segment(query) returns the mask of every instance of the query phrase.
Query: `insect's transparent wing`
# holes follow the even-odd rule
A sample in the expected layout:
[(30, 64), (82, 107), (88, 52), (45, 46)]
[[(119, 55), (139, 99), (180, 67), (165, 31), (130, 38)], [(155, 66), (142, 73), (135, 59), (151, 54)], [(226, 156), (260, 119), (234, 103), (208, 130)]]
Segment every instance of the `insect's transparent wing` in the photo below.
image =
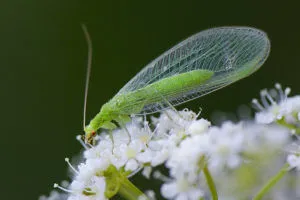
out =
[(235, 81), (232, 80), (238, 80), (238, 74), (227, 74), (222, 77), (218, 78), (213, 78), (221, 75), (216, 75), (209, 81), (202, 85), (200, 85), (196, 88), (192, 88), (191, 90), (188, 90), (188, 88), (182, 88), (181, 90), (181, 94), (183, 95), (177, 96), (168, 95), (172, 97), (168, 99), (168, 103), (165, 98), (164, 100), (163, 98), (157, 99), (156, 103), (150, 104), (145, 105), (143, 109), (142, 114), (149, 114), (157, 112), (166, 109), (170, 107), (169, 104), (173, 105), (174, 106), (179, 105), (185, 102), (187, 102), (205, 95), (224, 87)]
[[(157, 95), (152, 95), (154, 96), (148, 95), (147, 97), (147, 101), (155, 102), (156, 103), (146, 104), (140, 114), (148, 114), (157, 112), (165, 109), (170, 107), (169, 106), (170, 104), (174, 106), (175, 106), (182, 103), (182, 102), (186, 102), (204, 95), (217, 89), (221, 88), (224, 83), (220, 81), (218, 82), (220, 83), (209, 84), (205, 84), (199, 87), (195, 88), (177, 88), (179, 89), (175, 92), (175, 95), (171, 93), (160, 94), (158, 90), (153, 92), (157, 92)], [(118, 113), (128, 114), (132, 111), (132, 107), (134, 107), (145, 104), (145, 100), (143, 99), (128, 99), (126, 105), (125, 105), (118, 110)], [(177, 96), (178, 93), (185, 94), (183, 95)], [(149, 91), (149, 93), (153, 93), (151, 92)], [(170, 98), (165, 98), (168, 97)]]
[[(180, 88), (172, 93), (159, 94), (159, 91), (156, 91), (158, 95), (147, 96), (147, 101), (155, 102), (156, 103), (146, 104), (140, 114), (149, 114), (153, 113), (169, 108), (170, 104), (174, 106), (181, 104), (184, 102), (190, 101), (199, 97), (205, 95), (228, 85), (234, 81), (232, 80), (237, 80), (240, 75), (239, 73), (232, 73), (221, 75), (217, 73), (215, 76), (219, 76), (221, 78), (213, 78), (205, 83), (194, 88), (190, 87), (184, 87)], [(121, 112), (125, 114), (129, 113), (132, 108), (133, 107), (141, 105), (144, 105), (145, 99), (129, 99), (124, 107), (120, 108)], [(154, 92), (148, 91), (152, 94)], [(182, 95), (176, 95), (180, 93)], [(168, 99), (165, 98), (168, 97)]]
[[(164, 53), (145, 67), (120, 90), (118, 94), (126, 94), (142, 88), (155, 82), (174, 75), (200, 69), (213, 71), (215, 74), (210, 80), (196, 88), (189, 90), (185, 88), (177, 88), (182, 91), (180, 94), (167, 100), (173, 105), (177, 105), (206, 94), (229, 84), (244, 77), (249, 75), (260, 67), (266, 59), (269, 53), (270, 47), (270, 43), (265, 33), (255, 28), (243, 27), (222, 27), (220, 28), (215, 28), (203, 31), (188, 38)], [(154, 104), (144, 106), (143, 113), (149, 113), (156, 112), (169, 106), (162, 97)], [(127, 106), (134, 106), (129, 102), (128, 102)], [(136, 99), (132, 104), (139, 103)]]

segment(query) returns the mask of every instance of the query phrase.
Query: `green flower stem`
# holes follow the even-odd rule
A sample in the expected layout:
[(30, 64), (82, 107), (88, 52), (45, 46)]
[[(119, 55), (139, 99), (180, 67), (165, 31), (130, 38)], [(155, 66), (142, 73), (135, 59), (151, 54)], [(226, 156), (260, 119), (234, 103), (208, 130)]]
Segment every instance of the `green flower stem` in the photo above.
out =
[(253, 199), (254, 200), (260, 200), (262, 199), (264, 195), (266, 195), (269, 191), (278, 181), (282, 179), (285, 174), (289, 171), (289, 164), (287, 164), (289, 163), (285, 164), (277, 174), (271, 178), (263, 188), (257, 193)]
[(203, 169), (203, 170), (207, 183), (212, 196), (212, 200), (218, 200), (218, 196), (217, 192), (213, 179), (207, 166), (207, 165), (206, 163)]
[(276, 121), (279, 125), (283, 126), (291, 130), (295, 130), (295, 133), (299, 135), (300, 133), (300, 129), (294, 125), (292, 124), (287, 123), (284, 118), (281, 119)]
[(122, 179), (120, 181), (120, 187), (118, 193), (123, 197), (128, 200), (136, 200), (140, 198), (141, 197), (145, 197), (142, 199), (148, 200), (147, 196), (141, 191), (131, 182), (126, 178), (128, 177), (122, 177)]

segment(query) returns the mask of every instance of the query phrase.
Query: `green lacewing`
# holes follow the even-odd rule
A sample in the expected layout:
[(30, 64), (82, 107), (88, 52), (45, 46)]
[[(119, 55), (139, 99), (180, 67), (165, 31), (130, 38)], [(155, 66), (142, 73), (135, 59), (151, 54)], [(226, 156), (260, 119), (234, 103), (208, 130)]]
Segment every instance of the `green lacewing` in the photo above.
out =
[(158, 112), (170, 107), (178, 105), (215, 91), (241, 79), (251, 74), (260, 68), (268, 56), (270, 51), (270, 42), (266, 34), (262, 31), (255, 28), (247, 27), (220, 27), (202, 31), (186, 39), (164, 53), (147, 65), (118, 92), (113, 98), (103, 105), (100, 111), (90, 122), (84, 129), (85, 133), (85, 141), (91, 143), (95, 134), (98, 129), (102, 128), (111, 130), (116, 128), (115, 122), (122, 126), (129, 121), (132, 114), (148, 114)]

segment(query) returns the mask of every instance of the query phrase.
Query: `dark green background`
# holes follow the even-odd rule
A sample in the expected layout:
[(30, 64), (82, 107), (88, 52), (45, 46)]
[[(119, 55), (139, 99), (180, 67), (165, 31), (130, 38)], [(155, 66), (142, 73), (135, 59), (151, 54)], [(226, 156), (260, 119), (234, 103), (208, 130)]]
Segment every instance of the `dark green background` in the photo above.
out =
[(5, 0), (0, 2), (0, 24), (1, 114), (1, 168), (1, 199), (37, 199), (40, 194), (48, 194), (53, 184), (68, 177), (64, 157), (76, 155), (80, 150), (80, 146), (75, 139), (75, 135), (82, 134), (82, 113), (87, 50), (86, 43), (79, 23), (86, 23), (93, 40), (94, 51), (92, 75), (88, 106), (88, 120), (92, 117), (108, 99), (112, 96), (147, 63), (178, 42), (192, 34), (211, 27), (230, 25), (254, 26), (268, 32), (272, 45), (270, 57), (262, 68), (252, 76), (226, 88), (185, 105), (192, 108), (203, 107), (203, 116), (208, 117), (213, 111), (218, 110), (234, 112), (239, 105), (249, 103), (253, 97), (257, 97), (261, 88), (272, 87), (276, 81), (293, 88), (293, 94), (300, 94), (299, 76), (300, 32), (300, 10), (297, 1), (245, 1), (237, 0), (209, 1), (193, 0), (171, 1), (118, 1), (89, 0), (85, 1), (33, 0)]

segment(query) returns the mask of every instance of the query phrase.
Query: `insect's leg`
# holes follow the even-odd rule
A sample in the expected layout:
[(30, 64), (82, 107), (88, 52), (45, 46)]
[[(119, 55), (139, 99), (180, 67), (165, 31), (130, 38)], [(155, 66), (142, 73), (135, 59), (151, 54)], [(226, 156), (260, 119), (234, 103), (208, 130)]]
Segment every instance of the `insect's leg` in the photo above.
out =
[[(164, 113), (169, 119), (170, 120), (176, 125), (181, 126), (176, 122), (177, 121), (173, 119), (173, 116), (172, 118), (166, 110)], [(181, 115), (177, 112), (179, 111), (175, 110), (176, 113), (181, 117)], [(161, 103), (157, 103), (159, 104), (163, 107), (164, 107)]]
[(119, 115), (115, 120), (120, 124), (125, 125), (126, 123), (131, 121), (131, 118), (127, 115)]
[(96, 145), (96, 141), (94, 137), (93, 136), (91, 143), (88, 143), (89, 146), (94, 147)]
[[(164, 114), (172, 121), (174, 121), (172, 117), (171, 117), (167, 111), (165, 111)], [(163, 107), (165, 106), (161, 103), (157, 103), (161, 105), (161, 107)]]
[[(161, 97), (168, 106), (181, 118), (184, 118), (182, 116), (174, 106), (160, 93), (156, 90), (155, 90)], [(168, 114), (168, 113), (165, 114), (172, 120)]]
[[(175, 107), (161, 94), (158, 90), (154, 88), (155, 92), (159, 95), (160, 95), (163, 101), (175, 112), (179, 115), (180, 115)], [(164, 107), (163, 104), (162, 107)]]
[(113, 133), (112, 131), (118, 127), (114, 124), (115, 123), (109, 121), (105, 121), (102, 125), (101, 128), (103, 128), (107, 130), (109, 135), (110, 140), (111, 139), (113, 145), (114, 143)]
[(127, 130), (126, 124), (124, 127), (125, 131), (127, 134), (129, 138), (129, 142), (130, 141), (132, 140), (131, 137), (131, 136), (128, 129)]
[(110, 139), (111, 139), (113, 146), (114, 144), (114, 140), (112, 132), (112, 129), (108, 129)]
[(131, 136), (128, 129), (127, 130), (126, 123), (130, 121), (131, 119), (130, 117), (126, 115), (124, 115), (120, 116), (122, 115), (118, 116), (119, 117), (115, 119), (120, 126), (121, 127), (125, 130), (130, 140), (131, 140)]
[(112, 145), (111, 152), (113, 155), (114, 145), (115, 147), (114, 140), (112, 130), (114, 129), (108, 129), (109, 135), (110, 140), (111, 138)]
[(110, 130), (116, 129), (117, 127), (115, 124), (109, 121), (107, 121), (103, 123), (101, 127), (102, 128)]
[(150, 130), (149, 123), (147, 120), (146, 113), (143, 113), (143, 124), (145, 128), (147, 125), (148, 130), (149, 128)]
[[(154, 88), (154, 91), (159, 95), (160, 95), (163, 101), (176, 113), (181, 117), (180, 113), (179, 113), (173, 105), (162, 95), (159, 91)], [(176, 121), (166, 112), (164, 112), (169, 119), (174, 122)], [(160, 102), (158, 102), (159, 106), (160, 104), (162, 108), (166, 107)]]
[(196, 116), (196, 119), (199, 117), (202, 112), (202, 108), (200, 107), (199, 106), (199, 111)]
[(170, 108), (180, 116), (180, 114), (174, 106), (162, 95), (161, 94), (162, 99), (167, 103)]
[(120, 120), (118, 121), (117, 119), (117, 121), (121, 128), (122, 127), (124, 129), (128, 136), (131, 142), (131, 136), (128, 129), (127, 130), (126, 123), (123, 123), (125, 122)]

